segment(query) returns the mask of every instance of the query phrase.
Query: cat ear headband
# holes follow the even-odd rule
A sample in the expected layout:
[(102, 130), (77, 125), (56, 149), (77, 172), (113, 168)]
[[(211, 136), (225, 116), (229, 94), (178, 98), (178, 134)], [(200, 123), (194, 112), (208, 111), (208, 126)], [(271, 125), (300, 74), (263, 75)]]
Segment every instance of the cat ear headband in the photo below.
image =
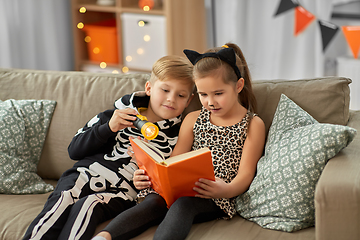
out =
[(234, 69), (235, 73), (239, 79), (241, 78), (241, 74), (239, 69), (236, 64), (236, 56), (235, 51), (231, 48), (223, 46), (226, 47), (217, 52), (209, 52), (202, 54), (199, 53), (195, 51), (186, 49), (183, 51), (186, 56), (194, 66), (199, 60), (200, 60), (207, 57), (217, 58), (227, 63)]

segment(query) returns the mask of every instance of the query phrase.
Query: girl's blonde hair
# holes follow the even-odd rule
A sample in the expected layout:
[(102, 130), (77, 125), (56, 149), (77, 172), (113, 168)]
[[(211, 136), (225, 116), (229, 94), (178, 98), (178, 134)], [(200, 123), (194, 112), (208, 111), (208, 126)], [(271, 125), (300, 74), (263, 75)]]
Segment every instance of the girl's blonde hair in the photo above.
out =
[(169, 55), (171, 56), (165, 56), (157, 60), (153, 65), (150, 80), (151, 84), (158, 80), (163, 81), (169, 80), (169, 79), (182, 81), (186, 84), (191, 85), (193, 91), (195, 87), (193, 76), (193, 66), (187, 58), (179, 56), (175, 56)]
[[(250, 72), (247, 63), (243, 54), (240, 48), (236, 44), (230, 43), (226, 43), (224, 47), (218, 47), (210, 49), (206, 52), (217, 52), (226, 47), (232, 48), (235, 52), (236, 56), (236, 64), (239, 70), (244, 81), (244, 86), (238, 97), (239, 102), (252, 113), (256, 113), (257, 109), (257, 105), (255, 96), (253, 92)], [(194, 66), (193, 72), (195, 79), (200, 78), (206, 77), (210, 75), (214, 76), (214, 74), (220, 74), (220, 75), (225, 83), (232, 83), (236, 84), (239, 79), (235, 73), (234, 69), (228, 64), (218, 58), (210, 57), (205, 57), (198, 61)]]

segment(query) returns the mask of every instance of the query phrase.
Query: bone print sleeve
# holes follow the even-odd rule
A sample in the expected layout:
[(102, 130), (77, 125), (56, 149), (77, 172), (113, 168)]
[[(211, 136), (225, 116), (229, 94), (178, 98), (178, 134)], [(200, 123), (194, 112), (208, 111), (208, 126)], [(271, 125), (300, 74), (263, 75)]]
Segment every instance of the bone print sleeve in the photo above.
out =
[(68, 147), (68, 152), (71, 159), (76, 160), (80, 160), (87, 156), (93, 155), (99, 152), (104, 152), (104, 148), (111, 147), (114, 145), (108, 142), (114, 139), (110, 137), (117, 135), (110, 130), (108, 123), (114, 111), (115, 110), (107, 110), (107, 111), (100, 113), (86, 123), (84, 127), (78, 130)]

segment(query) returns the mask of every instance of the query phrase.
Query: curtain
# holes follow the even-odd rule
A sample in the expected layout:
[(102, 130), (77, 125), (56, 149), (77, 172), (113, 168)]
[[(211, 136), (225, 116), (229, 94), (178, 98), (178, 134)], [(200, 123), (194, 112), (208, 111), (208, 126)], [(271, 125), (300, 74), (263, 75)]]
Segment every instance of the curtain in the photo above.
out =
[(0, 0), (0, 67), (5, 68), (19, 68), (49, 70), (73, 70), (74, 66), (73, 53), (73, 44), (72, 37), (70, 0)]
[(322, 42), (320, 30), (316, 19), (330, 21), (333, 7), (336, 4), (348, 2), (350, 0), (299, 0), (298, 3), (308, 11), (312, 13), (316, 18), (304, 31), (296, 36), (294, 36), (294, 9), (285, 12), (274, 16), (281, 0), (213, 0), (213, 4), (215, 19), (214, 27), (216, 36), (214, 44), (220, 46), (230, 41), (238, 44), (243, 51), (254, 80), (269, 79), (295, 79), (316, 77), (320, 77), (324, 76), (324, 71), (325, 57), (322, 48)]

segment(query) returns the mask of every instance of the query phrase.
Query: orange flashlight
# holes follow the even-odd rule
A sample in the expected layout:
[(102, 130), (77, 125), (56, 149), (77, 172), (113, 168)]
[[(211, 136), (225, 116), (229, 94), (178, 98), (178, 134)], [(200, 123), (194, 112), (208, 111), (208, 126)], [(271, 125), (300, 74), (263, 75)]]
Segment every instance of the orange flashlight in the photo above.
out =
[(159, 131), (158, 127), (154, 124), (148, 121), (146, 117), (141, 115), (136, 115), (137, 119), (133, 122), (134, 126), (140, 130), (142, 134), (147, 140), (151, 140), (157, 137)]

